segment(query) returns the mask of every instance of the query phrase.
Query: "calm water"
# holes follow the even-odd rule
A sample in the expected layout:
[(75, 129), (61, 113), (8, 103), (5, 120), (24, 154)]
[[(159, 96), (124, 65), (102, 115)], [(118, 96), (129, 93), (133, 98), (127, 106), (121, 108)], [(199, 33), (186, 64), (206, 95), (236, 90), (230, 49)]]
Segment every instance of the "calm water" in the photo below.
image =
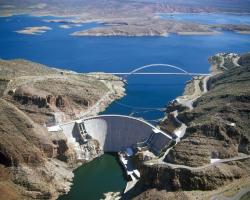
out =
[[(125, 187), (126, 183), (125, 179), (121, 177), (123, 177), (123, 173), (117, 159), (114, 155), (109, 154), (105, 154), (93, 161), (75, 170), (74, 186), (68, 194), (64, 195), (59, 198), (61, 200), (70, 200), (68, 199), (81, 200), (85, 199), (87, 200), (96, 199), (100, 199), (104, 197), (102, 194), (106, 192), (113, 191), (121, 191), (121, 188)], [(99, 183), (101, 186), (100, 188)]]
[(171, 19), (181, 21), (186, 21), (204, 24), (248, 24), (249, 26), (250, 22), (250, 15), (248, 14), (243, 15), (235, 14), (228, 14), (210, 13), (211, 14), (205, 13), (194, 14), (188, 13), (176, 13), (172, 14), (160, 14), (158, 15), (165, 19)]
[[(70, 36), (70, 33), (79, 30), (100, 26), (96, 23), (82, 24), (82, 27), (74, 27), (70, 29), (63, 29), (59, 27), (60, 23), (53, 23), (45, 22), (44, 19), (48, 19), (52, 17), (32, 17), (23, 15), (19, 16), (0, 18), (0, 57), (4, 59), (23, 58), (51, 66), (82, 72), (104, 71), (105, 72), (129, 72), (135, 68), (146, 64), (157, 63), (166, 63), (179, 66), (190, 72), (209, 72), (208, 57), (219, 52), (231, 52), (242, 53), (250, 50), (250, 36), (227, 32), (214, 36), (185, 36), (171, 35), (168, 37), (80, 37)], [(119, 101), (112, 104), (104, 113), (125, 114), (129, 114), (149, 120), (153, 120), (161, 118), (164, 114), (154, 109), (150, 110), (142, 110), (134, 107), (139, 107), (162, 108), (171, 100), (177, 96), (182, 94), (185, 82), (191, 77), (179, 76), (131, 76), (128, 80), (127, 91), (127, 95)], [(124, 187), (124, 180), (121, 169), (113, 156), (105, 155), (104, 156), (76, 170), (75, 175), (74, 184), (68, 196), (64, 196), (63, 199), (72, 199), (76, 200), (85, 199), (98, 199), (102, 196), (103, 192), (114, 191), (121, 191)], [(24, 35), (13, 32), (29, 26), (48, 26), (53, 29), (41, 35)], [(173, 70), (163, 68), (159, 69), (150, 69), (147, 71), (153, 71), (162, 70), (166, 72), (173, 72)], [(247, 23), (245, 19), (246, 16), (242, 16), (242, 20)], [(106, 185), (105, 181), (108, 176), (109, 180)], [(225, 19), (234, 22), (230, 17)], [(211, 23), (209, 17), (206, 23)], [(188, 21), (189, 15), (185, 17)], [(108, 167), (113, 170), (107, 170)]]

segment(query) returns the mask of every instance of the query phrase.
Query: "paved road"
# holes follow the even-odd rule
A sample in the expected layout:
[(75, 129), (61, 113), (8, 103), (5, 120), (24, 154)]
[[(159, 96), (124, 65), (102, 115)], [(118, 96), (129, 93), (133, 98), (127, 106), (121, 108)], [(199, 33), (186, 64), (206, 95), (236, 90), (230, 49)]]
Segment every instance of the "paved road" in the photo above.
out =
[(194, 167), (183, 165), (181, 165), (175, 164), (162, 162), (159, 160), (158, 159), (156, 163), (151, 161), (151, 162), (149, 161), (145, 163), (151, 165), (154, 164), (163, 164), (167, 166), (169, 166), (174, 169), (180, 168), (184, 169), (193, 170), (202, 170), (209, 167), (223, 163), (231, 162), (233, 161), (237, 161), (241, 160), (248, 159), (250, 158), (250, 155), (247, 155), (243, 156), (239, 156), (231, 158), (225, 159), (221, 159), (213, 163), (210, 163), (202, 166)]
[(210, 199), (211, 200), (238, 200), (244, 195), (249, 192), (250, 192), (250, 187), (246, 188), (241, 189), (238, 193), (237, 192), (234, 196), (230, 197), (227, 197), (222, 194), (213, 195)]

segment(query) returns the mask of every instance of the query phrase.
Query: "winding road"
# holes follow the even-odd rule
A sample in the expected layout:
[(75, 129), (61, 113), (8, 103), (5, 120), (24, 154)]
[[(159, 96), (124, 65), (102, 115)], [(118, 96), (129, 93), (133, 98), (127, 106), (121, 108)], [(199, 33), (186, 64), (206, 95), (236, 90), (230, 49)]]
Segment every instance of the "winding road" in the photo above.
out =
[(229, 162), (242, 160), (249, 159), (250, 157), (250, 155), (246, 155), (242, 156), (238, 156), (226, 159), (221, 159), (213, 163), (211, 163), (204, 165), (196, 167), (193, 167), (184, 165), (180, 165), (176, 164), (168, 163), (156, 162), (148, 161), (145, 163), (149, 165), (158, 164), (165, 164), (163, 165), (168, 166), (174, 169), (180, 168), (190, 170), (202, 170), (207, 168), (213, 166), (223, 163), (225, 163)]

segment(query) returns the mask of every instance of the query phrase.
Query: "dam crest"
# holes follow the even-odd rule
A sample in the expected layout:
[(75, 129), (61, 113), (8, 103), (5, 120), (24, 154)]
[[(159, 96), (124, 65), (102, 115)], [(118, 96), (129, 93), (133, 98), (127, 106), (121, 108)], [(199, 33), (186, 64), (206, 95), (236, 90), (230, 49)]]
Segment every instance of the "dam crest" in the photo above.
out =
[(60, 124), (56, 126), (50, 127), (47, 129), (52, 132), (62, 131), (67, 138), (69, 143), (74, 143), (78, 142), (80, 146), (80, 144), (88, 141), (89, 138), (94, 139), (98, 141), (101, 148), (104, 152), (119, 152), (124, 150), (129, 147), (147, 146), (150, 151), (157, 155), (161, 152), (161, 150), (169, 144), (172, 139), (172, 137), (167, 134), (153, 125), (142, 119), (124, 115), (98, 115), (96, 116), (84, 118), (66, 123)]

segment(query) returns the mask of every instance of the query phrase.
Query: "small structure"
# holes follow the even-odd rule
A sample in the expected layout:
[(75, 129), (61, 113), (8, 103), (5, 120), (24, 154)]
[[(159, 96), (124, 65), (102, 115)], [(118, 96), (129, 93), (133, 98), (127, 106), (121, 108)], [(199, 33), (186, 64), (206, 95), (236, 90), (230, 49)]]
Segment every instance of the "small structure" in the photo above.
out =
[(127, 178), (129, 179), (128, 181), (125, 189), (124, 192), (125, 193), (132, 189), (134, 186), (139, 180), (140, 176), (140, 172), (136, 169), (135, 168), (132, 161), (132, 156), (133, 158), (134, 153), (133, 149), (131, 147), (127, 147), (125, 151), (121, 152), (118, 152), (119, 158), (120, 161), (122, 165), (126, 172)]

